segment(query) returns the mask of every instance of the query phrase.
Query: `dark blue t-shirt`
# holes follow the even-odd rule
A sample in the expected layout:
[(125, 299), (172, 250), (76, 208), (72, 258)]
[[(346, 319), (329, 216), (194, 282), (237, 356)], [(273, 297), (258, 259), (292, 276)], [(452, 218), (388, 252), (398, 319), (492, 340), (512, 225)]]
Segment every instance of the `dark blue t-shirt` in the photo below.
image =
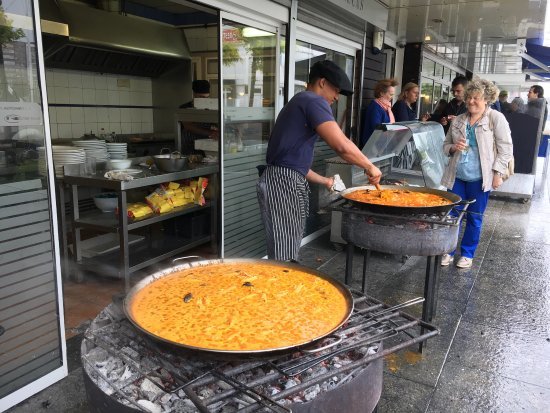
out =
[(335, 121), (330, 106), (324, 98), (310, 91), (303, 91), (294, 96), (280, 112), (271, 134), (266, 155), (267, 165), (273, 165), (287, 167), (297, 171), (305, 176), (309, 170), (313, 161), (314, 145), (318, 137), (315, 128), (326, 121)]

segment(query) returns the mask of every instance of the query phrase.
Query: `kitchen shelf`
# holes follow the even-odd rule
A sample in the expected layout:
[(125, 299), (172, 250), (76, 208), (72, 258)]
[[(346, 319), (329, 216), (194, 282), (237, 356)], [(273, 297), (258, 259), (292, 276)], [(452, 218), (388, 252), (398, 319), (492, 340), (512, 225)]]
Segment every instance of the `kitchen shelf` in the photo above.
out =
[[(179, 253), (206, 243), (211, 240), (211, 236), (207, 235), (191, 238), (184, 239), (169, 235), (164, 235), (164, 239), (160, 243), (153, 248), (149, 247), (142, 242), (137, 248), (132, 248), (129, 255), (130, 264), (129, 268), (130, 272), (134, 272), (150, 266), (158, 262), (171, 257)], [(119, 263), (120, 255), (116, 252), (109, 252), (95, 257), (83, 258), (80, 263), (80, 268), (88, 271), (93, 272), (102, 276), (118, 278), (124, 278), (124, 273), (120, 270)]]
[[(106, 231), (111, 232), (118, 232), (119, 227), (119, 218), (113, 213), (105, 213), (93, 211), (89, 213), (83, 214), (74, 223), (75, 227)], [(211, 202), (207, 202), (204, 206), (190, 204), (175, 208), (169, 212), (161, 214), (155, 214), (137, 219), (132, 219), (128, 218), (128, 230), (132, 230), (176, 217), (205, 209), (211, 208)]]
[[(186, 250), (209, 242), (214, 249), (217, 243), (217, 230), (219, 185), (218, 178), (219, 164), (200, 164), (190, 166), (183, 171), (164, 173), (144, 169), (130, 181), (111, 180), (104, 177), (102, 171), (92, 176), (68, 175), (64, 176), (64, 184), (71, 186), (71, 195), (73, 215), (73, 236), (74, 262), (81, 268), (105, 275), (114, 274), (125, 280), (126, 291), (130, 290), (130, 274)], [(152, 215), (134, 220), (127, 218), (127, 191), (135, 189), (143, 189), (174, 181), (197, 178), (203, 176), (209, 179), (208, 189), (211, 197), (204, 206), (192, 204), (177, 208), (165, 214)], [(78, 204), (78, 187), (94, 187), (118, 192), (118, 215), (111, 213), (92, 212), (81, 215)], [(118, 251), (99, 255), (92, 258), (83, 258), (82, 253), (81, 229), (89, 229), (107, 233), (118, 233)], [(169, 230), (163, 232), (164, 241), (153, 240), (151, 236), (138, 246), (129, 246), (129, 231), (179, 217), (174, 220), (175, 228), (172, 235)], [(81, 282), (83, 277), (81, 272), (76, 271), (76, 280)]]

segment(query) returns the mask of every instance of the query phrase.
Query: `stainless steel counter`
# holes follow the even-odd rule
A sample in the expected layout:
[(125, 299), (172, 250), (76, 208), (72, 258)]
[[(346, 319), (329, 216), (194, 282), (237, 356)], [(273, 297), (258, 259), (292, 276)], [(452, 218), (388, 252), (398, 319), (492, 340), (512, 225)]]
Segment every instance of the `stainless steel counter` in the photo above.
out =
[(160, 184), (166, 182), (181, 180), (206, 175), (210, 175), (219, 172), (219, 164), (199, 164), (190, 166), (182, 171), (167, 173), (136, 166), (132, 166), (132, 169), (141, 169), (142, 172), (133, 176), (133, 180), (127, 181), (122, 181), (110, 179), (104, 177), (105, 171), (99, 171), (94, 175), (85, 175), (75, 174), (71, 175), (71, 171), (66, 172), (67, 174), (63, 177), (64, 182), (70, 185), (79, 185), (113, 190), (116, 191), (122, 191)]

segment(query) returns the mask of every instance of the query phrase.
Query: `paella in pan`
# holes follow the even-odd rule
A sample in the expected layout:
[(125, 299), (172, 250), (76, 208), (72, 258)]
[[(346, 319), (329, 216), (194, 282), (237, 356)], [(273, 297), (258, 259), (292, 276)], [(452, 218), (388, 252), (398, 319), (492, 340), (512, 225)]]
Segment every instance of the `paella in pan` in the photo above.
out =
[(143, 285), (138, 285), (127, 297), (125, 308), (130, 320), (144, 331), (164, 341), (181, 346), (195, 349), (220, 352), (258, 352), (280, 350), (308, 343), (330, 334), (347, 320), (353, 308), (351, 294), (344, 286), (309, 269), (295, 264), (279, 263), (266, 260), (218, 260), (208, 264), (182, 266), (159, 277), (154, 276)]

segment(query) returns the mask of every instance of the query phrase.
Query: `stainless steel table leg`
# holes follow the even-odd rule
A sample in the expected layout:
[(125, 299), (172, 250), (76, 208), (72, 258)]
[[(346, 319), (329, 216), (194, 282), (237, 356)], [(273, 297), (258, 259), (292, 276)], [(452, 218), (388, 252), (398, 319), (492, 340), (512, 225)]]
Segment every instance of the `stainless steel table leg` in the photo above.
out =
[[(81, 252), (81, 241), (80, 237), (81, 229), (75, 225), (73, 225), (73, 249), (74, 259), (75, 263), (79, 263), (82, 259)], [(73, 212), (73, 222), (77, 222), (79, 218), (78, 186), (73, 184), (71, 187), (71, 200)], [(75, 272), (74, 277), (76, 282), (82, 282), (84, 277), (80, 269), (76, 264), (74, 270)]]
[(62, 180), (57, 180), (56, 184), (57, 194), (56, 194), (58, 206), (58, 223), (61, 246), (60, 247), (62, 255), (61, 260), (61, 266), (62, 276), (64, 280), (69, 280), (70, 276), (69, 272), (68, 253), (68, 240), (66, 228), (65, 201), (64, 184)]
[(126, 191), (120, 191), (118, 195), (119, 223), (119, 242), (121, 254), (120, 255), (120, 275), (124, 278), (125, 284), (125, 288), (128, 293), (130, 289), (129, 255), (128, 236), (128, 224)]

